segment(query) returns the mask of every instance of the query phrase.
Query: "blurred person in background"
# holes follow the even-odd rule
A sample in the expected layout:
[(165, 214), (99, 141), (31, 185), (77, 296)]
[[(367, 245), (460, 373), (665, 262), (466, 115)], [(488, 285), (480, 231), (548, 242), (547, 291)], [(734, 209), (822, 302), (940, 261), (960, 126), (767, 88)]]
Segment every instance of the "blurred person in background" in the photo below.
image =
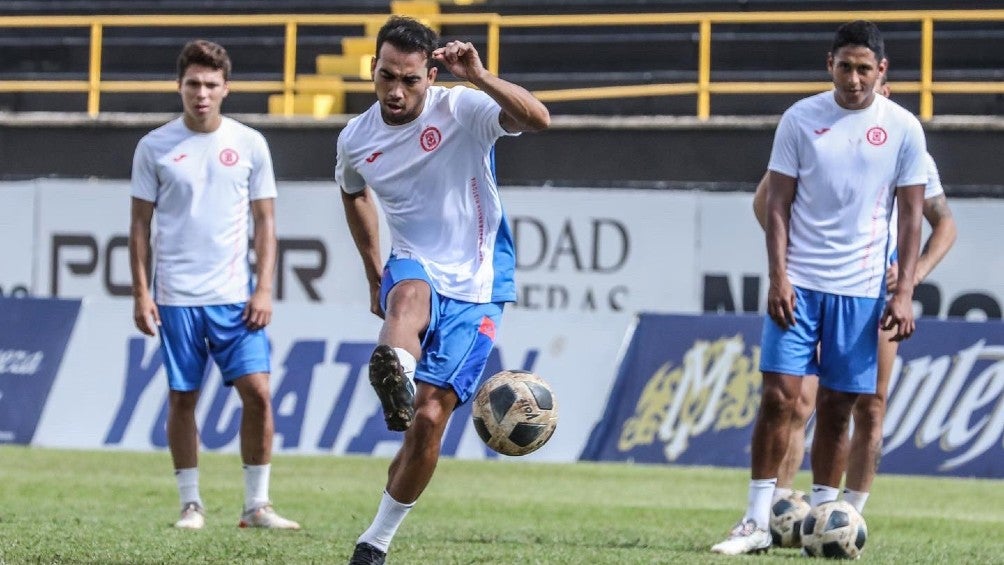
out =
[[(235, 387), (242, 403), (240, 443), (245, 489), (244, 504), (238, 526), (299, 530), (299, 524), (275, 513), (269, 498), (273, 420), (270, 393), (270, 347), (265, 329), (272, 317), (272, 289), (276, 247), (274, 203), (277, 194), (269, 148), (262, 134), (221, 114), (221, 106), (229, 91), (231, 61), (223, 46), (199, 39), (184, 45), (177, 62), (178, 86), (184, 114), (144, 136), (135, 150), (131, 180), (130, 254), (135, 326), (147, 336), (159, 335), (170, 390), (166, 433), (173, 461), (181, 505), (177, 528), (200, 529), (205, 525), (205, 506), (199, 492), (198, 455), (199, 439), (195, 410), (210, 356), (219, 368), (224, 384)], [(253, 279), (249, 259), (249, 224), (253, 224), (255, 263)], [(151, 222), (155, 219), (156, 232), (151, 235)], [(147, 271), (153, 259), (153, 273)]]

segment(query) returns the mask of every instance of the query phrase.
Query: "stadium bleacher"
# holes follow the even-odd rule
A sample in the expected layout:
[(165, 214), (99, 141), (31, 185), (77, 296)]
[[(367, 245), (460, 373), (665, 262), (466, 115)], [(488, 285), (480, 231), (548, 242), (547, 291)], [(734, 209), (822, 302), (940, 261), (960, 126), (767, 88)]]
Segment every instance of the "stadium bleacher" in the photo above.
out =
[[(499, 180), (508, 185), (623, 186), (659, 187), (670, 183), (748, 189), (762, 171), (777, 114), (804, 94), (711, 94), (711, 122), (695, 120), (695, 95), (611, 98), (547, 103), (556, 118), (553, 130), (499, 150)], [(102, 80), (174, 80), (174, 62), (180, 44), (196, 36), (218, 40), (228, 48), (235, 63), (234, 80), (282, 80), (284, 32), (281, 26), (253, 29), (212, 25), (231, 14), (390, 14), (391, 1), (357, 0), (334, 3), (318, 0), (10, 0), (0, 3), (0, 15), (205, 15), (205, 24), (194, 27), (108, 27), (103, 31)], [(165, 115), (181, 110), (176, 92), (103, 92), (100, 97), (101, 118), (88, 117), (86, 92), (0, 92), (0, 179), (20, 179), (40, 176), (128, 178), (129, 166), (120, 156), (130, 153), (139, 137)], [(535, 91), (596, 86), (693, 83), (697, 75), (698, 26), (607, 26), (503, 29), (499, 73)], [(711, 81), (828, 81), (822, 59), (835, 25), (825, 24), (715, 24), (711, 42)], [(850, 14), (861, 10), (986, 9), (986, 2), (962, 0), (803, 0), (621, 0), (441, 0), (437, 9), (446, 14), (495, 13), (507, 16), (618, 13), (837, 10)], [(1004, 113), (1004, 95), (996, 93), (936, 95), (935, 118), (927, 125), (929, 146), (950, 174), (952, 194), (1004, 195), (996, 164)], [(372, 92), (359, 89), (322, 109), (326, 120), (269, 118), (269, 93), (232, 91), (224, 110), (248, 120), (265, 133), (272, 146), (280, 179), (300, 180), (329, 179), (334, 139), (346, 116), (364, 110), (373, 100)], [(87, 81), (89, 32), (78, 28), (22, 29), (0, 27), (0, 81), (51, 79)], [(940, 22), (935, 26), (934, 77), (937, 81), (1004, 81), (1004, 21)], [(345, 46), (372, 31), (361, 25), (298, 27), (296, 77), (319, 74), (319, 61), (342, 54)], [(892, 64), (891, 81), (916, 82), (919, 76), (920, 30), (917, 23), (883, 23)], [(487, 43), (484, 25), (442, 25), (443, 38), (467, 38), (484, 50)], [(917, 92), (898, 93), (897, 102), (919, 114)], [(58, 155), (48, 151), (55, 130), (64, 146)], [(28, 112), (56, 112), (56, 118), (20, 119)], [(723, 145), (732, 148), (726, 160), (719, 155)], [(298, 114), (318, 109), (305, 104)], [(346, 77), (362, 86), (368, 81)]]
[[(282, 75), (284, 31), (280, 26), (253, 29), (212, 26), (212, 18), (235, 14), (282, 13), (390, 13), (390, 2), (369, 0), (333, 3), (316, 0), (262, 1), (120, 0), (17, 0), (0, 3), (0, 15), (204, 14), (208, 24), (195, 28), (109, 28), (104, 31), (102, 78), (106, 80), (169, 80), (178, 47), (191, 37), (207, 37), (225, 44), (235, 61), (235, 77), (246, 80), (275, 80)], [(534, 90), (633, 84), (637, 85), (696, 81), (697, 39), (695, 25), (525, 28), (505, 29), (501, 39), (500, 73)], [(831, 39), (832, 23), (773, 25), (716, 25), (712, 45), (712, 81), (827, 80), (819, 48)], [(985, 2), (858, 0), (815, 0), (796, 2), (773, 0), (654, 0), (611, 2), (592, 0), (490, 0), (478, 3), (440, 2), (442, 13), (491, 12), (505, 15), (651, 12), (917, 9), (959, 9), (985, 7)], [(87, 79), (89, 30), (77, 28), (23, 29), (0, 29), (0, 80)], [(1004, 76), (1004, 22), (938, 23), (934, 64), (936, 80), (1001, 80)], [(688, 97), (639, 97), (555, 103), (556, 113), (599, 115), (693, 115), (693, 101)], [(310, 75), (325, 71), (319, 57), (341, 57), (347, 41), (367, 39), (362, 26), (305, 26), (297, 31), (297, 75)], [(893, 64), (892, 80), (917, 81), (919, 76), (920, 32), (917, 23), (883, 24)], [(0, 93), (0, 111), (80, 111), (84, 106), (82, 93)], [(755, 98), (719, 94), (713, 102), (716, 115), (776, 115), (801, 95), (762, 95)], [(939, 114), (1004, 114), (1004, 97), (992, 94), (939, 96)], [(174, 94), (103, 94), (102, 111), (155, 112), (177, 104)], [(267, 94), (241, 93), (228, 100), (230, 112), (264, 113), (269, 110)], [(487, 42), (484, 26), (442, 26), (443, 38), (466, 37), (483, 49)], [(370, 93), (348, 93), (336, 113), (358, 113), (372, 101)], [(915, 96), (902, 98), (900, 102), (917, 112)], [(358, 61), (348, 61), (348, 68), (358, 67)]]

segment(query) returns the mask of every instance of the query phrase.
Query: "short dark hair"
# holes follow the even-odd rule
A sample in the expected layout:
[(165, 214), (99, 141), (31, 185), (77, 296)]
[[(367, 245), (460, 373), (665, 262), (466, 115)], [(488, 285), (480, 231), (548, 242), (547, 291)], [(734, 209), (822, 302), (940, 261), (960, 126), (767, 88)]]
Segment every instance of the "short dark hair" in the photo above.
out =
[(378, 32), (376, 43), (376, 53), (378, 57), (383, 43), (389, 43), (399, 50), (405, 53), (423, 52), (427, 58), (427, 66), (431, 67), (433, 62), (432, 53), (438, 46), (439, 35), (431, 28), (412, 18), (401, 16), (391, 16)]
[(881, 33), (876, 25), (869, 21), (857, 20), (841, 25), (836, 31), (830, 53), (835, 54), (841, 48), (848, 45), (866, 47), (872, 50), (877, 60), (880, 61), (885, 58), (884, 42)]
[(199, 39), (186, 43), (178, 57), (177, 62), (178, 79), (181, 80), (189, 66), (196, 64), (222, 71), (224, 80), (229, 82), (232, 65), (230, 58), (226, 50), (220, 45), (207, 40)]

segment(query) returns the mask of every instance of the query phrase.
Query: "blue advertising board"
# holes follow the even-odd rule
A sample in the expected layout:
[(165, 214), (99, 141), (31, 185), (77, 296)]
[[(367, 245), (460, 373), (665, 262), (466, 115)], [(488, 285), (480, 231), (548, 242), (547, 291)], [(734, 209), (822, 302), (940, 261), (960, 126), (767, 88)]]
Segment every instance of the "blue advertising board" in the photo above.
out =
[(80, 300), (66, 300), (0, 297), (0, 443), (30, 444), (63, 357), (80, 308)]
[[(623, 359), (605, 411), (581, 454), (581, 459), (748, 467), (751, 432), (759, 402), (762, 379), (758, 369), (763, 316), (704, 315), (696, 316), (641, 314)], [(894, 473), (1004, 478), (1004, 324), (998, 321), (975, 322), (922, 319), (914, 336), (902, 344), (891, 377), (881, 471)]]

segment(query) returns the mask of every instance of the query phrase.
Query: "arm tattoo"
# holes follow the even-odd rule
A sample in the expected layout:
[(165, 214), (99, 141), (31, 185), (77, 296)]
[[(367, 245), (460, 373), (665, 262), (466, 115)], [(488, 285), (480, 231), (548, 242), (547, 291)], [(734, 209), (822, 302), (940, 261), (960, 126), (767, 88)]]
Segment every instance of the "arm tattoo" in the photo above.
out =
[(923, 210), (924, 216), (930, 221), (932, 225), (936, 224), (940, 220), (951, 216), (951, 211), (947, 204), (947, 200), (944, 194), (924, 200)]

